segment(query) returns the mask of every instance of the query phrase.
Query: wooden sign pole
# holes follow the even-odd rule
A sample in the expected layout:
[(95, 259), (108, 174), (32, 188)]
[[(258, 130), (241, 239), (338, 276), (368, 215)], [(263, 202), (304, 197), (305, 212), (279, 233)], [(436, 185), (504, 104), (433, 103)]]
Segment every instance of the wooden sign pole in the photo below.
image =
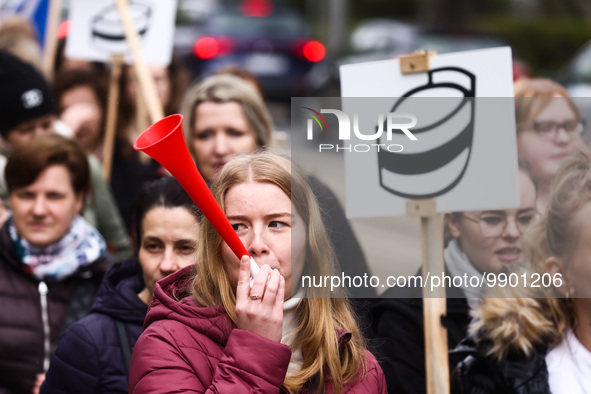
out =
[[(142, 95), (136, 93), (135, 105), (136, 103), (135, 112), (135, 129), (134, 129), (137, 134), (133, 137), (134, 141), (139, 136), (141, 132), (149, 127), (151, 118), (147, 107), (146, 101)], [(152, 158), (143, 152), (139, 151), (138, 154), (140, 159), (144, 164), (148, 164)], [(139, 86), (139, 82), (136, 76), (136, 86)]]
[(407, 216), (421, 217), (422, 249), (422, 263), (423, 281), (427, 281), (422, 290), (423, 294), (423, 305), (426, 375), (427, 394), (448, 394), (450, 390), (447, 330), (441, 323), (441, 318), (446, 315), (446, 291), (444, 286), (439, 286), (433, 289), (430, 288), (429, 276), (436, 275), (440, 277), (444, 271), (444, 261), (443, 254), (444, 246), (443, 223), (443, 214), (437, 213), (435, 200), (413, 200), (407, 202)]
[(106, 122), (106, 127), (104, 139), (103, 170), (103, 177), (106, 182), (110, 182), (113, 158), (114, 154), (114, 149), (118, 112), (118, 106), (120, 89), (120, 84), (119, 84), (124, 60), (122, 55), (112, 55), (112, 66), (110, 75), (108, 99), (108, 104)]
[[(150, 121), (149, 113), (148, 112), (146, 102), (141, 95), (136, 95), (135, 104), (136, 104), (135, 111), (135, 128), (137, 131), (139, 137), (139, 133), (150, 126), (149, 120)], [(139, 86), (139, 83), (136, 77), (136, 86)]]
[(134, 62), (134, 68), (139, 82), (140, 94), (144, 97), (152, 123), (156, 122), (164, 117), (164, 113), (162, 105), (159, 99), (154, 81), (147, 64), (144, 60), (137, 32), (134, 26), (129, 11), (127, 0), (116, 0), (117, 6), (125, 33), (126, 40), (129, 44)]
[[(441, 319), (446, 315), (446, 290), (443, 285), (431, 290), (429, 282), (422, 288), (423, 306), (426, 379), (427, 394), (448, 394), (450, 390), (447, 330), (441, 323)], [(423, 281), (427, 281), (429, 276), (436, 275), (441, 276), (444, 272), (444, 263), (443, 252), (444, 248), (443, 217), (436, 209), (436, 200), (412, 200), (407, 202), (407, 216), (421, 217), (422, 249), (422, 263)], [(430, 70), (429, 59), (436, 52), (423, 50), (400, 58), (401, 73), (406, 74), (425, 72)]]
[(50, 0), (45, 33), (43, 60), (42, 64), (44, 73), (49, 80), (53, 80), (53, 71), (57, 47), (57, 33), (59, 22), (62, 3), (62, 0)]

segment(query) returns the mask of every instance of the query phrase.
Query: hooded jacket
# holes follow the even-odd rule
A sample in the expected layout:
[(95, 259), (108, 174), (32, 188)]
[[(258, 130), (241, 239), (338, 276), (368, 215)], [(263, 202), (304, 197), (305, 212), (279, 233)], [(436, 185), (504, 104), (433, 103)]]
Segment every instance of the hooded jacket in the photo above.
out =
[(115, 264), (106, 274), (89, 315), (72, 325), (64, 334), (59, 342), (40, 393), (91, 393), (96, 392), (127, 393), (128, 384), (127, 367), (123, 360), (121, 346), (115, 322), (116, 318), (123, 322), (126, 328), (129, 343), (132, 348), (141, 334), (144, 319), (148, 308), (140, 299), (137, 294), (145, 288), (141, 266), (138, 261), (134, 259)]
[[(172, 392), (195, 393), (273, 393), (288, 392), (282, 385), (285, 378), (291, 356), (291, 347), (269, 340), (255, 333), (237, 328), (221, 305), (212, 307), (198, 307), (187, 291), (194, 272), (194, 267), (187, 267), (157, 282), (154, 297), (145, 320), (145, 330), (138, 340), (132, 356), (129, 393), (165, 393)], [(367, 375), (361, 379), (355, 379), (345, 385), (343, 392), (354, 393), (386, 393), (385, 379), (379, 365), (368, 351), (367, 356)], [(341, 341), (347, 341), (351, 334), (341, 333)], [(332, 393), (332, 387), (328, 381), (325, 392)]]
[(16, 254), (16, 246), (10, 237), (7, 222), (0, 231), (0, 393), (31, 393), (37, 375), (44, 372), (60, 333), (69, 325), (87, 314), (89, 310), (104, 273), (114, 261), (110, 255), (106, 254), (93, 263), (83, 267), (62, 281), (56, 282), (40, 281), (25, 271), (24, 264)]
[(450, 354), (453, 359), (460, 360), (451, 377), (451, 393), (471, 393), (486, 394), (490, 393), (527, 394), (549, 394), (548, 373), (545, 357), (553, 337), (554, 328), (538, 299), (523, 297), (518, 298), (486, 298), (473, 312), (474, 320), (469, 331), (475, 334), (461, 342)]

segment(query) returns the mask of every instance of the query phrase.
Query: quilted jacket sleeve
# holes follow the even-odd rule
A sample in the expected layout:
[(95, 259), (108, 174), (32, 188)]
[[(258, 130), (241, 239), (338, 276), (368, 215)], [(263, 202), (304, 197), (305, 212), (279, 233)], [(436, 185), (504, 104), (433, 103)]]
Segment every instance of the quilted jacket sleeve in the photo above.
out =
[(262, 337), (249, 331), (234, 329), (231, 333), (225, 347), (221, 347), (209, 338), (193, 331), (188, 334), (187, 327), (171, 325), (165, 326), (159, 321), (149, 326), (139, 339), (133, 353), (130, 374), (130, 393), (245, 393), (249, 392), (266, 393), (279, 393), (284, 380), (292, 351), (289, 347)]
[(96, 346), (92, 340), (92, 336), (88, 334), (86, 327), (80, 324), (74, 324), (64, 333), (52, 358), (50, 366), (40, 392), (43, 393), (91, 393), (96, 391), (99, 381), (99, 357)]

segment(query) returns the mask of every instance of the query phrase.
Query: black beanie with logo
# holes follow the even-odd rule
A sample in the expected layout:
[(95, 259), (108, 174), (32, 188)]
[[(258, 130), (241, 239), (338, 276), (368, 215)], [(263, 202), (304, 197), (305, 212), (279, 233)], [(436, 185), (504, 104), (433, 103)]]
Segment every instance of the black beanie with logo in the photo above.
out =
[(54, 100), (50, 86), (43, 76), (32, 66), (3, 51), (0, 51), (0, 133), (3, 137), (12, 129), (20, 124), (46, 115), (55, 113)]

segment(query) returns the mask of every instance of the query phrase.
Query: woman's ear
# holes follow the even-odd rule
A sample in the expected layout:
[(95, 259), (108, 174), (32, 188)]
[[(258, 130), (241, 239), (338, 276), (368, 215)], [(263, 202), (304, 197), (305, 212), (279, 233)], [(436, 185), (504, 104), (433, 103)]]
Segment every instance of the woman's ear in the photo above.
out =
[(561, 286), (556, 288), (560, 293), (566, 297), (570, 297), (574, 295), (574, 287), (570, 284), (570, 280), (567, 274), (563, 260), (554, 256), (550, 256), (552, 257), (547, 258), (544, 264), (544, 269), (546, 273), (550, 274), (552, 278), (556, 278), (558, 274), (562, 276)]
[(76, 196), (75, 205), (75, 209), (78, 214), (82, 215), (82, 211), (84, 207), (85, 194), (83, 193), (78, 193)]
[(458, 217), (459, 215), (452, 213), (446, 213), (445, 216), (445, 221), (450, 233), (453, 238), (459, 238), (460, 236), (460, 231), (458, 227)]

